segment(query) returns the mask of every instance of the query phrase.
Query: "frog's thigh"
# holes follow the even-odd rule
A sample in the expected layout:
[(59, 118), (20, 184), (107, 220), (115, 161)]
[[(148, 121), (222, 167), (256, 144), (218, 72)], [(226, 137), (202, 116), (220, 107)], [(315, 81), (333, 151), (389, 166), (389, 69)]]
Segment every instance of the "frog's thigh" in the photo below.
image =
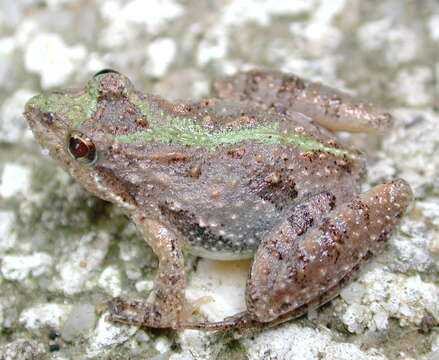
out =
[(393, 121), (389, 113), (381, 112), (370, 104), (359, 100), (349, 95), (318, 83), (307, 82), (295, 75), (272, 71), (251, 71), (238, 74), (234, 76), (221, 78), (214, 82), (212, 89), (214, 96), (224, 99), (260, 105), (267, 109), (274, 110), (278, 113), (292, 115), (296, 112), (300, 112), (329, 129), (336, 131), (344, 131), (378, 133), (388, 130), (391, 126)]
[(261, 242), (255, 257), (247, 286), (246, 297), (248, 312), (253, 319), (265, 323), (278, 319), (298, 316), (307, 311), (309, 307), (317, 307), (336, 295), (340, 284), (353, 275), (363, 260), (380, 251), (397, 223), (412, 199), (410, 186), (404, 180), (396, 180), (391, 182), (377, 186), (348, 203), (333, 211), (319, 224), (300, 237), (296, 236), (290, 223), (286, 220), (271, 234)]
[(168, 229), (159, 223), (150, 219), (139, 218), (136, 222), (137, 226), (159, 259), (159, 266), (154, 288), (155, 292), (154, 300), (152, 304), (145, 304), (138, 302), (127, 302), (117, 299), (110, 302), (110, 318), (115, 321), (140, 325), (151, 327), (167, 327), (178, 328), (185, 305), (185, 298), (184, 294), (185, 284), (184, 261), (181, 247), (174, 234)]

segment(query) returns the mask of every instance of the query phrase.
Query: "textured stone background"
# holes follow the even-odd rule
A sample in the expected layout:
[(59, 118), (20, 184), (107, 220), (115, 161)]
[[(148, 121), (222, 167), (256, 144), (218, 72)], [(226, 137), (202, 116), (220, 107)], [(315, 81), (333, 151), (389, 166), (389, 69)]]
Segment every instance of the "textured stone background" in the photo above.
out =
[[(439, 2), (435, 0), (404, 1), (398, 0), (125, 0), (0, 0), (0, 359), (265, 359), (330, 360), (439, 359), (439, 117)], [(39, 150), (21, 115), (26, 100), (42, 89), (81, 86), (94, 72), (105, 67), (115, 68), (128, 75), (137, 86), (170, 98), (199, 98), (208, 93), (209, 83), (217, 75), (255, 67), (291, 71), (369, 99), (393, 112), (397, 119), (396, 129), (386, 137), (341, 134), (368, 153), (370, 170), (367, 187), (390, 177), (402, 176), (413, 185), (417, 201), (385, 251), (335, 300), (315, 313), (240, 341), (233, 340), (229, 333), (205, 333), (194, 331), (144, 331), (133, 327), (113, 325), (105, 321), (105, 300), (116, 295), (132, 298), (147, 298), (158, 261), (117, 209), (89, 195)], [(227, 264), (190, 258), (188, 262), (189, 281), (188, 298), (194, 301), (202, 295), (211, 295), (215, 301), (201, 306), (199, 313), (212, 321), (243, 309), (243, 290), (248, 264), (236, 262)]]

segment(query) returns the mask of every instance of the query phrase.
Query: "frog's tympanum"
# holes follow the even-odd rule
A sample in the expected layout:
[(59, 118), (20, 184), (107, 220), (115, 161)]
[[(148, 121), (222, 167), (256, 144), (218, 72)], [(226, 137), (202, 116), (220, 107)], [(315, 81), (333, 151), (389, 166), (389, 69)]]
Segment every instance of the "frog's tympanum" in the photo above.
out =
[[(191, 328), (200, 329), (251, 328), (269, 326), (301, 315), (331, 300), (366, 261), (381, 250), (410, 203), (413, 196), (409, 185), (402, 179), (392, 180), (362, 193), (360, 187), (365, 175), (365, 161), (362, 153), (338, 139), (333, 131), (383, 132), (390, 127), (392, 120), (389, 114), (380, 112), (368, 104), (317, 83), (308, 83), (295, 76), (276, 72), (253, 71), (218, 80), (213, 84), (212, 97), (193, 103), (170, 103), (159, 97), (139, 92), (126, 77), (112, 70), (104, 70), (95, 75), (83, 89), (51, 92), (36, 96), (26, 104), (25, 115), (37, 140), (57, 162), (91, 193), (118, 206), (136, 225), (138, 230), (159, 258), (159, 264), (153, 299), (149, 304), (115, 298), (109, 302), (110, 320), (149, 327)], [(219, 322), (199, 322), (190, 319), (185, 296), (184, 252), (212, 259), (227, 260), (253, 258), (246, 288), (246, 311)]]

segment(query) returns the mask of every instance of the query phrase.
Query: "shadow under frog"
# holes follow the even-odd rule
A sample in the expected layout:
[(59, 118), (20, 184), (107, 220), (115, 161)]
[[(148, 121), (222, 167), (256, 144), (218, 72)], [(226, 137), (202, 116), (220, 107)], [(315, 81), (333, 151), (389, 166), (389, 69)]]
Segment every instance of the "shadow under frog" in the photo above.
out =
[[(341, 288), (372, 255), (379, 253), (413, 198), (411, 189), (404, 180), (393, 180), (361, 193), (360, 186), (365, 176), (365, 159), (359, 151), (341, 142), (332, 131), (382, 132), (390, 128), (392, 120), (389, 114), (380, 112), (368, 104), (317, 83), (308, 83), (293, 75), (276, 72), (252, 71), (217, 80), (214, 84), (212, 97), (193, 103), (170, 103), (157, 96), (142, 93), (135, 89), (126, 77), (112, 70), (105, 70), (96, 74), (83, 89), (51, 92), (36, 96), (26, 104), (25, 115), (37, 140), (64, 169), (93, 194), (120, 207), (132, 221), (158, 257), (159, 265), (153, 301), (149, 304), (115, 298), (109, 302), (110, 320), (149, 327), (189, 328), (214, 330), (232, 327), (249, 328), (270, 326), (301, 315), (325, 303), (337, 295)], [(194, 322), (186, 316), (184, 251), (208, 258), (226, 260), (253, 258), (246, 288), (246, 311), (219, 322)]]

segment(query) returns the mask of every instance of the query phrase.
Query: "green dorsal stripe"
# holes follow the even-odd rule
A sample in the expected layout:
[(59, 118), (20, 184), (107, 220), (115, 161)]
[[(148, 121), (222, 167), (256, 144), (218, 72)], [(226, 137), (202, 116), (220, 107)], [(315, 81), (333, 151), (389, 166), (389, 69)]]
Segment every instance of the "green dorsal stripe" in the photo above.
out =
[(265, 144), (277, 144), (290, 145), (296, 147), (303, 152), (323, 151), (338, 156), (344, 156), (353, 157), (353, 154), (345, 150), (330, 147), (326, 146), (313, 137), (302, 135), (294, 132), (282, 133), (279, 129), (279, 124), (275, 123), (267, 125), (263, 125), (250, 128), (239, 128), (231, 130), (217, 131), (209, 131), (193, 121), (185, 118), (171, 118), (164, 124), (160, 126), (156, 125), (146, 130), (124, 135), (118, 135), (113, 138), (117, 141), (127, 143), (140, 142), (149, 143), (156, 142), (171, 143), (194, 147), (204, 147), (213, 150), (222, 145), (233, 145), (245, 141), (253, 141)]

